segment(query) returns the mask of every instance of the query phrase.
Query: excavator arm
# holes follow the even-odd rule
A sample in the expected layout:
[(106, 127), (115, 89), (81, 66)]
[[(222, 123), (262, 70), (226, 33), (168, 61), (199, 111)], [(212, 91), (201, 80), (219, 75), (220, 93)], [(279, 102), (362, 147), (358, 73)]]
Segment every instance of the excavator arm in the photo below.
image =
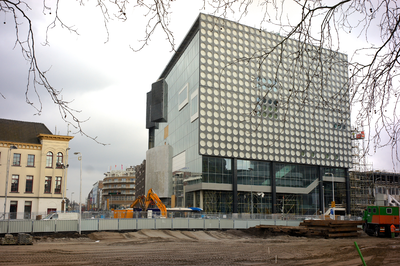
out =
[(159, 208), (161, 213), (161, 217), (166, 218), (167, 216), (167, 211), (165, 206), (157, 195), (153, 190), (154, 189), (150, 189), (147, 194), (145, 201), (145, 210), (147, 210), (149, 205), (152, 203), (153, 203)]
[(145, 196), (141, 196), (137, 198), (130, 206), (130, 208), (135, 208), (133, 207), (139, 203), (140, 204), (140, 208), (144, 209), (144, 201), (143, 201), (145, 198)]

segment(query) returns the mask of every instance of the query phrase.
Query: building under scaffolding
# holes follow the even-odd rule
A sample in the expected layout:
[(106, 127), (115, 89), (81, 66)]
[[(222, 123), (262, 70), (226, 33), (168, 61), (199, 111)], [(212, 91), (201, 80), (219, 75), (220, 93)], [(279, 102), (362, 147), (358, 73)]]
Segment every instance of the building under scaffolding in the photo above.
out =
[(364, 143), (365, 134), (364, 131), (358, 131), (357, 129), (352, 132), (352, 152), (353, 160), (352, 158), (353, 167), (350, 171), (349, 176), (350, 181), (351, 215), (361, 216), (366, 206), (375, 204), (374, 193), (374, 183), (373, 176), (372, 167), (367, 164)]
[(356, 216), (361, 216), (366, 206), (375, 204), (374, 191), (373, 172), (370, 171), (366, 172), (351, 171), (349, 174), (350, 182), (351, 211), (351, 215)]
[(364, 142), (364, 131), (357, 132), (357, 130), (354, 130), (352, 136), (352, 144), (353, 166), (349, 173), (350, 182), (351, 214), (355, 216), (362, 216), (364, 210), (368, 205), (389, 206), (399, 206), (400, 196), (400, 173), (392, 173), (381, 171), (372, 171), (372, 165), (367, 164), (366, 160)]

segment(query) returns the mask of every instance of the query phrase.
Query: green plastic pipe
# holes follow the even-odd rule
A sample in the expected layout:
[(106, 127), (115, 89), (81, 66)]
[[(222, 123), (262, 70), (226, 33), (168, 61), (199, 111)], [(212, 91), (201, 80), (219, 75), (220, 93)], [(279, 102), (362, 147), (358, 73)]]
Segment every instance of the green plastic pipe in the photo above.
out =
[(364, 266), (367, 266), (360, 250), (358, 246), (357, 242), (354, 242), (356, 248), (358, 252)]

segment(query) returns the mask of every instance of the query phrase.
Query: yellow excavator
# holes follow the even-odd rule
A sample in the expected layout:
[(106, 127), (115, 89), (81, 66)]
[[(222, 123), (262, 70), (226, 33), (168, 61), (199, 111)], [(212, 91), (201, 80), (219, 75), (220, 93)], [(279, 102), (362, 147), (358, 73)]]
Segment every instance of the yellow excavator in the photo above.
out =
[(137, 198), (136, 199), (130, 206), (129, 208), (120, 210), (114, 210), (114, 218), (133, 218), (134, 209), (133, 209), (136, 205), (140, 204), (139, 205), (142, 210), (143, 211), (147, 211), (150, 205), (155, 205), (159, 208), (161, 215), (162, 219), (167, 217), (167, 211), (166, 207), (161, 201), (157, 194), (152, 190), (154, 189), (149, 189), (147, 196), (142, 195)]

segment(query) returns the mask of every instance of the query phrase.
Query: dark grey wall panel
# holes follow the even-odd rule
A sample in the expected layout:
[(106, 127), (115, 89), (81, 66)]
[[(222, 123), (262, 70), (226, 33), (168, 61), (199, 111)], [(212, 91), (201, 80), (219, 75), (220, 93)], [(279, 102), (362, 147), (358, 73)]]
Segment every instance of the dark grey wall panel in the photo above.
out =
[(151, 111), (152, 97), (152, 93), (151, 91), (147, 93), (146, 106), (146, 129), (148, 129), (153, 128), (158, 129), (158, 123), (152, 122), (151, 119)]
[(168, 91), (168, 87), (166, 82), (165, 79), (162, 79), (152, 84), (151, 99), (152, 104), (151, 105), (151, 111), (150, 113), (152, 122), (167, 122), (167, 113)]

